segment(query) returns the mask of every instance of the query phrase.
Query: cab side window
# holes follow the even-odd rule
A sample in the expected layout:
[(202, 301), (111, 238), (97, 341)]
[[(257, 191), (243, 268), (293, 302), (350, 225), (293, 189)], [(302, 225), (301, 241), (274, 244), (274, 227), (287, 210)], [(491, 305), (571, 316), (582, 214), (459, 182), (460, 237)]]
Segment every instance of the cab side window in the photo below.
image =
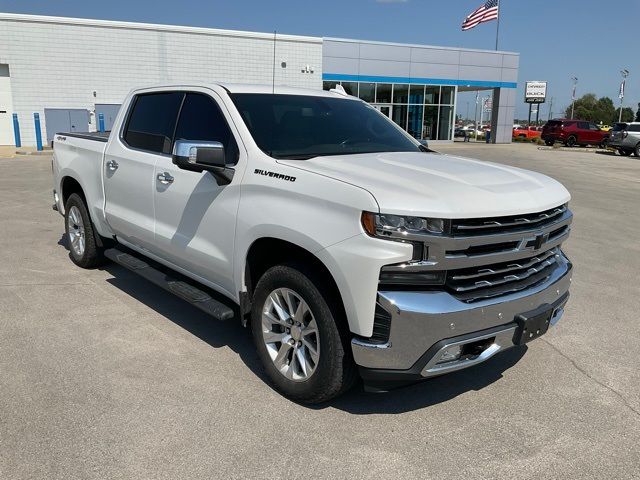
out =
[(171, 154), (173, 135), (180, 106), (184, 97), (184, 92), (163, 92), (161, 93), (143, 94), (136, 97), (131, 110), (123, 137), (128, 146), (154, 153)]
[(175, 134), (175, 140), (208, 141), (217, 141), (222, 143), (225, 149), (226, 164), (236, 164), (239, 157), (239, 152), (237, 144), (228, 124), (216, 102), (208, 95), (196, 93), (187, 93), (184, 103), (181, 110)]

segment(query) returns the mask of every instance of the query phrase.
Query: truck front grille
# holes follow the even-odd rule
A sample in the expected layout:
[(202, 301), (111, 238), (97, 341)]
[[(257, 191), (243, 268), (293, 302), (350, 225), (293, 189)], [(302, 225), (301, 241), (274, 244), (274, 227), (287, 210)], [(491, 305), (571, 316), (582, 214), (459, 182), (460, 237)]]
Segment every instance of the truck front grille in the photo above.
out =
[(517, 261), (506, 262), (448, 271), (445, 287), (459, 299), (466, 302), (470, 302), (502, 295), (526, 289), (545, 281), (557, 266), (560, 251), (557, 247), (530, 257), (521, 259)]
[(451, 223), (451, 232), (453, 236), (465, 236), (506, 233), (515, 232), (537, 228), (543, 228), (560, 218), (567, 210), (567, 205), (562, 205), (545, 211), (520, 215), (496, 217), (492, 218), (460, 219), (453, 220)]

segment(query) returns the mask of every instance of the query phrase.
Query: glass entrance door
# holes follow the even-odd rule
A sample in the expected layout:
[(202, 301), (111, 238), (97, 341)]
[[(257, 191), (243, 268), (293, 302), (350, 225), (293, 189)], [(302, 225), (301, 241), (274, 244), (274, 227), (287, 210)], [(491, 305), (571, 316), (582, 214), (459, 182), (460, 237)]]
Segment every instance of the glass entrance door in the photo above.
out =
[(391, 117), (391, 107), (388, 105), (373, 105), (373, 107), (377, 109), (379, 111), (384, 115), (388, 117)]

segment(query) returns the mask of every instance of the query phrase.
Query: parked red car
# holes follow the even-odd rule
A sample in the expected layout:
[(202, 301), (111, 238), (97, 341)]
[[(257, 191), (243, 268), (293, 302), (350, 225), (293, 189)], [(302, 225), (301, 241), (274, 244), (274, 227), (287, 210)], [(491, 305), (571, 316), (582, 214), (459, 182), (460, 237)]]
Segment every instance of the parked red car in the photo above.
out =
[(557, 142), (561, 142), (565, 145), (570, 147), (578, 145), (597, 145), (601, 147), (605, 147), (609, 140), (610, 136), (609, 132), (601, 130), (595, 123), (581, 120), (557, 119), (549, 121), (544, 125), (541, 136), (546, 145), (550, 146)]
[(534, 126), (527, 127), (521, 127), (513, 128), (513, 132), (512, 134), (513, 138), (523, 138), (530, 139), (542, 136), (541, 135), (541, 128)]

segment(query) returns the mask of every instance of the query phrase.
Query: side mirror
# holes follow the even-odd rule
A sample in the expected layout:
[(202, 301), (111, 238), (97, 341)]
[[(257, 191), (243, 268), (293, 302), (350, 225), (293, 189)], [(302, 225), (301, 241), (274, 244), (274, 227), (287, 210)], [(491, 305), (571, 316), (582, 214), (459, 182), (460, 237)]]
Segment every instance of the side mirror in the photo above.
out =
[(173, 163), (182, 169), (198, 171), (207, 170), (224, 170), (226, 165), (225, 162), (225, 153), (223, 144), (215, 141), (201, 141), (177, 140), (174, 146), (172, 158)]

